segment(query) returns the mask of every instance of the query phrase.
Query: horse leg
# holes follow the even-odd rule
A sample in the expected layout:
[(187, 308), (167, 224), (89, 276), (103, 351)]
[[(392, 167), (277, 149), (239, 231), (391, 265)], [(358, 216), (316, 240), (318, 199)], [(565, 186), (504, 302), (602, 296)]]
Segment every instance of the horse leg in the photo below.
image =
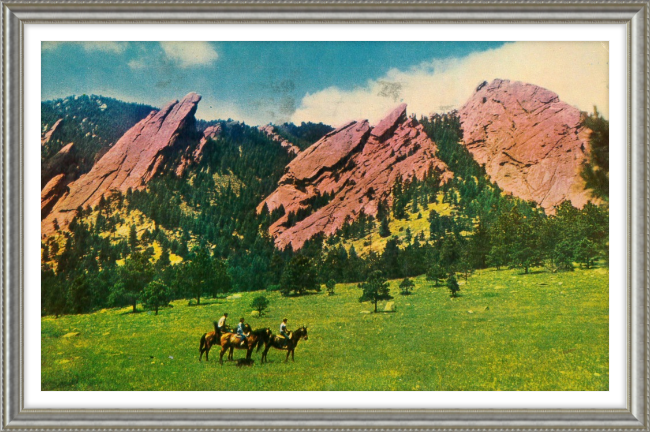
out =
[(209, 361), (208, 357), (210, 349), (211, 349), (211, 346), (206, 344), (205, 352), (206, 362)]
[(221, 350), (220, 355), (220, 364), (223, 364), (223, 356), (227, 349), (227, 347), (228, 346), (224, 345)]
[(233, 356), (234, 346), (232, 346), (231, 345), (230, 350), (228, 357), (228, 360), (233, 360)]
[(264, 349), (261, 360), (261, 363), (263, 363), (267, 361), (267, 354), (270, 348), (270, 345), (268, 345), (265, 347), (265, 351)]
[(288, 360), (289, 356), (291, 352), (288, 348), (287, 353), (285, 360), (285, 364)]

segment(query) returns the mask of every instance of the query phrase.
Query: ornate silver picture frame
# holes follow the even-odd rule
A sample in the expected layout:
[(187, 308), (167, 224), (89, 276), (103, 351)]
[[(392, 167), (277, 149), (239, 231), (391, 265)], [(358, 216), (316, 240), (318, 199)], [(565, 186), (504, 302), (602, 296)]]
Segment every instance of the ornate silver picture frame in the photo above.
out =
[[(25, 1), (2, 1), (2, 192), (2, 359), (2, 428), (18, 430), (180, 429), (263, 430), (451, 430), (526, 430), (650, 430), (649, 356), (650, 342), (648, 286), (648, 202), (648, 136), (650, 124), (648, 105), (650, 47), (648, 2), (609, 1), (605, 2), (526, 2), (360, 1), (237, 1), (140, 1)], [(24, 224), (24, 120), (25, 92), (24, 25), (37, 23), (63, 25), (79, 24), (230, 23), (337, 23), (360, 25), (373, 23), (428, 24), (522, 24), (547, 23), (579, 26), (593, 24), (621, 24), (626, 26), (627, 52), (627, 142), (625, 147), (627, 162), (627, 236), (626, 407), (622, 409), (587, 408), (583, 409), (435, 409), (258, 409), (254, 408), (201, 410), (183, 409), (28, 409), (24, 405), (25, 359), (24, 312), (26, 301), (24, 282), (24, 232), (33, 228)]]

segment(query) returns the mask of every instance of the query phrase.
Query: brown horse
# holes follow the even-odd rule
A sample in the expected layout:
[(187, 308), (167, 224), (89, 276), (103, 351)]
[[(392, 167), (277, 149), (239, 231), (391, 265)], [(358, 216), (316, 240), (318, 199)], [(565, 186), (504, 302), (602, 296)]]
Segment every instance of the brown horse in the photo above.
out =
[(281, 336), (274, 336), (270, 338), (266, 345), (260, 361), (263, 363), (267, 361), (267, 354), (270, 348), (273, 347), (280, 350), (287, 350), (287, 355), (284, 362), (287, 362), (290, 354), (294, 362), (294, 352), (298, 343), (301, 339), (308, 340), (308, 336), (307, 327), (303, 326), (291, 333), (289, 342), (287, 343), (285, 338)]
[(235, 333), (226, 333), (221, 336), (220, 343), (221, 347), (220, 358), (220, 363), (223, 363), (223, 356), (226, 351), (229, 350), (228, 360), (233, 360), (233, 349), (247, 349), (246, 360), (251, 361), (251, 355), (253, 350), (257, 345), (258, 351), (262, 344), (266, 344), (272, 335), (271, 329), (267, 328), (251, 331), (246, 339), (246, 343), (242, 345), (240, 336)]
[[(208, 361), (208, 355), (210, 350), (213, 345), (220, 345), (221, 341), (221, 336), (227, 332), (220, 332), (218, 328), (218, 323), (213, 321), (214, 329), (212, 332), (206, 333), (203, 334), (200, 340), (200, 355), (199, 360), (200, 362), (204, 352), (205, 353), (206, 361)], [(228, 327), (227, 329), (229, 332), (230, 330)]]

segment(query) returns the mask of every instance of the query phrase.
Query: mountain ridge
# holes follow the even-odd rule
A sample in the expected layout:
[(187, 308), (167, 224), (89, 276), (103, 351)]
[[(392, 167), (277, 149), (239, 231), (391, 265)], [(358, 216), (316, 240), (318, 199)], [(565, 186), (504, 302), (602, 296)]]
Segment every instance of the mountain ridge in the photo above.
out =
[[(437, 155), (437, 146), (414, 117), (408, 118), (405, 104), (400, 104), (372, 127), (367, 120), (350, 121), (336, 129), (326, 133), (328, 126), (319, 124), (322, 137), (316, 142), (301, 150), (272, 124), (256, 128), (293, 156), (273, 193), (260, 199), (257, 211), (277, 214), (268, 231), (279, 248), (290, 246), (297, 249), (316, 234), (332, 235), (346, 223), (354, 222), (361, 214), (376, 216), (381, 202), (392, 204), (392, 188), (395, 181), (423, 180), (426, 176), (435, 176), (441, 186), (455, 176)], [(566, 200), (579, 207), (592, 200), (579, 174), (589, 150), (589, 131), (583, 124), (584, 116), (576, 109), (560, 101), (555, 93), (534, 85), (497, 79), (480, 85), (458, 113), (463, 129), (463, 144), (491, 178), (506, 192), (523, 199), (535, 201), (551, 214), (557, 205)], [(221, 123), (210, 123), (201, 131), (197, 130), (194, 114), (202, 97), (192, 92), (180, 101), (173, 101), (159, 110), (154, 110), (130, 129), (96, 161), (91, 170), (70, 183), (71, 175), (61, 177), (62, 160), (73, 161), (76, 145), (71, 143), (43, 164), (46, 177), (42, 177), (42, 233), (45, 238), (59, 228), (65, 229), (78, 207), (93, 206), (112, 191), (141, 190), (154, 175), (170, 171), (181, 177), (191, 164), (200, 163), (206, 142), (217, 139), (223, 131)], [(60, 132), (62, 120), (43, 128), (43, 146)]]

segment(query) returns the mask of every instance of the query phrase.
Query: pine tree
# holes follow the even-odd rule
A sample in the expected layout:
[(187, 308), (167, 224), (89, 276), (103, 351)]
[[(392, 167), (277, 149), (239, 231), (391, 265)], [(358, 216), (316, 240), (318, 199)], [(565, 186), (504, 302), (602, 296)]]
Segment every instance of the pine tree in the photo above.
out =
[(460, 290), (460, 287), (456, 279), (452, 273), (447, 280), (446, 285), (448, 289), (450, 292), (450, 296), (453, 298), (457, 297)]
[(336, 283), (336, 281), (332, 279), (329, 279), (326, 283), (326, 288), (328, 296), (330, 296), (334, 295), (334, 291)]
[(415, 286), (414, 282), (407, 277), (399, 284), (400, 290), (400, 294), (403, 295), (410, 295), (412, 290)]
[(153, 267), (144, 253), (138, 252), (133, 252), (130, 256), (126, 258), (124, 264), (119, 271), (119, 283), (115, 285), (113, 292), (111, 294), (113, 304), (120, 305), (124, 302), (132, 305), (133, 313), (137, 312), (136, 306), (141, 294), (145, 287), (153, 278)]
[(362, 295), (359, 299), (360, 302), (370, 301), (374, 303), (374, 312), (377, 313), (377, 304), (379, 300), (389, 300), (393, 298), (390, 294), (389, 289), (389, 284), (381, 271), (377, 270), (371, 273), (366, 281), (366, 282), (359, 284), (359, 288), (363, 291)]
[(155, 310), (155, 315), (158, 315), (159, 308), (168, 304), (170, 293), (169, 287), (160, 281), (155, 280), (148, 283), (142, 292), (141, 301), (145, 307)]
[(260, 318), (262, 315), (264, 310), (268, 308), (270, 302), (269, 301), (266, 297), (262, 296), (258, 296), (253, 299), (253, 300), (250, 306), (252, 308), (257, 311), (258, 311)]
[(591, 190), (593, 196), (608, 202), (609, 188), (609, 125), (608, 121), (602, 118), (595, 109), (594, 115), (589, 117), (585, 120), (585, 125), (592, 131), (589, 138), (590, 150), (588, 160), (582, 165), (581, 176), (585, 181), (587, 188)]
[(433, 264), (428, 268), (426, 275), (427, 280), (434, 282), (434, 286), (438, 286), (442, 280), (444, 280), (448, 273), (438, 264)]
[(320, 291), (320, 285), (318, 281), (316, 270), (309, 258), (303, 255), (297, 255), (291, 259), (284, 269), (281, 279), (281, 292), (285, 297), (293, 293), (296, 295), (302, 295), (309, 291)]
[(391, 232), (389, 226), (388, 220), (389, 219), (385, 218), (381, 220), (379, 231), (379, 235), (384, 238), (390, 236)]
[(134, 252), (136, 251), (138, 245), (138, 241), (136, 228), (135, 224), (130, 225), (129, 240), (129, 244), (131, 248), (131, 251)]

